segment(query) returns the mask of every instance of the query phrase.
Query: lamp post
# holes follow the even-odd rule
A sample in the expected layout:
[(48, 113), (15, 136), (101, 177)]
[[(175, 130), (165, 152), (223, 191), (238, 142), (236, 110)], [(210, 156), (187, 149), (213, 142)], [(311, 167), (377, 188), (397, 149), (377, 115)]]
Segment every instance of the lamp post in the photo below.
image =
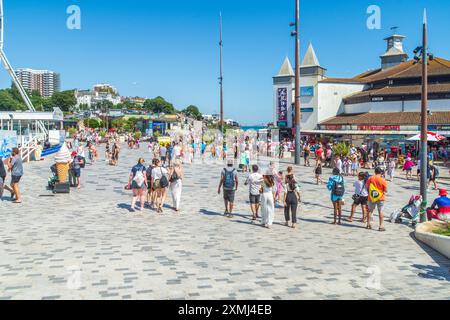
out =
[(296, 0), (295, 18), (295, 22), (290, 25), (295, 27), (295, 31), (290, 34), (295, 37), (295, 115), (294, 119), (295, 135), (295, 164), (300, 165), (301, 152), (301, 148), (300, 139), (301, 141), (300, 124), (301, 117), (300, 112), (300, 65), (300, 52), (299, 29), (299, 0)]
[[(421, 129), (420, 152), (420, 157), (421, 163), (420, 168), (421, 172), (420, 181), (420, 191), (423, 201), (423, 208), (427, 206), (428, 199), (427, 195), (428, 179), (428, 61), (433, 59), (433, 55), (428, 52), (427, 22), (426, 10), (425, 9), (423, 20), (423, 30), (422, 47), (419, 47), (414, 50), (415, 56), (414, 58), (417, 62), (422, 61), (422, 86), (421, 109)], [(421, 217), (421, 222), (426, 222), (428, 217), (424, 213)]]
[(224, 120), (223, 99), (223, 48), (222, 27), (222, 13), (220, 13), (220, 26), (219, 24), (220, 30), (220, 40), (219, 44), (220, 48), (220, 75), (219, 79), (220, 89), (220, 119), (219, 128), (222, 135), (223, 137), (224, 133)]

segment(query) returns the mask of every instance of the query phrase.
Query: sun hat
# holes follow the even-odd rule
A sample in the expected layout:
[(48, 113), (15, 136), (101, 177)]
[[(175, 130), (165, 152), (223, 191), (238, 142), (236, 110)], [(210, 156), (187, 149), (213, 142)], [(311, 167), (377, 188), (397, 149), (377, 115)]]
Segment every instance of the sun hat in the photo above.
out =
[(439, 196), (447, 196), (448, 194), (447, 190), (445, 189), (439, 189)]

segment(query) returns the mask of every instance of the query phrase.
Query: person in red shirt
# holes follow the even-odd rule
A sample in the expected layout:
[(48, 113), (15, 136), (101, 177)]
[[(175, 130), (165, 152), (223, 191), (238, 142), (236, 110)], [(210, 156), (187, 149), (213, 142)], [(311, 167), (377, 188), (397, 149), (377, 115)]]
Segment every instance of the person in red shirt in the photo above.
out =
[(315, 152), (316, 160), (316, 164), (322, 161), (324, 153), (324, 151), (322, 147), (322, 143), (321, 145), (320, 143), (316, 151)]
[(369, 178), (366, 183), (366, 186), (369, 192), (369, 199), (368, 204), (369, 210), (367, 220), (367, 229), (372, 229), (371, 222), (371, 216), (377, 207), (379, 216), (379, 231), (386, 231), (384, 227), (384, 216), (382, 210), (384, 206), (385, 199), (385, 195), (387, 191), (387, 182), (382, 176), (384, 172), (379, 166), (375, 170), (375, 175)]

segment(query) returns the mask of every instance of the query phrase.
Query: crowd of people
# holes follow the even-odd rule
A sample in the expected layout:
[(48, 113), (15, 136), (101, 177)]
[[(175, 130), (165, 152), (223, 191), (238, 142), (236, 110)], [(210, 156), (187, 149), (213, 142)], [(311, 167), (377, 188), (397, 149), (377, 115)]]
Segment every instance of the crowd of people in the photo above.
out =
[[(148, 143), (148, 151), (151, 160), (147, 166), (144, 158), (139, 158), (136, 164), (131, 168), (127, 184), (125, 188), (132, 191), (131, 212), (147, 208), (163, 214), (167, 195), (170, 193), (172, 200), (172, 209), (180, 213), (184, 174), (183, 165), (191, 164), (199, 157), (204, 160), (208, 152), (211, 159), (224, 161), (227, 165), (220, 173), (218, 193), (223, 195), (225, 217), (233, 217), (236, 195), (239, 188), (239, 171), (245, 176), (243, 185), (248, 186), (248, 196), (253, 222), (270, 229), (274, 222), (275, 209), (278, 205), (284, 209), (285, 225), (296, 229), (299, 206), (301, 202), (300, 184), (294, 173), (294, 169), (291, 165), (284, 171), (279, 169), (274, 161), (265, 168), (259, 168), (254, 155), (261, 151), (261, 144), (248, 138), (242, 139), (235, 138), (233, 142), (225, 141), (201, 142), (189, 136), (179, 139), (159, 140), (152, 137)], [(360, 221), (365, 224), (367, 229), (372, 229), (373, 215), (378, 212), (379, 222), (378, 231), (385, 231), (383, 210), (388, 190), (387, 180), (392, 182), (396, 176), (396, 170), (400, 169), (405, 172), (407, 180), (413, 179), (413, 168), (417, 166), (417, 179), (420, 179), (420, 160), (415, 162), (412, 157), (415, 152), (409, 152), (404, 156), (400, 150), (387, 150), (365, 145), (358, 147), (350, 144), (349, 152), (344, 155), (336, 154), (332, 144), (312, 143), (305, 140), (302, 145), (302, 154), (304, 166), (313, 168), (316, 185), (325, 184), (333, 207), (333, 224), (342, 225), (344, 200), (349, 193), (345, 188), (347, 177), (355, 178), (350, 214), (346, 221), (352, 223), (358, 208), (361, 208), (362, 217)], [(96, 133), (86, 134), (82, 132), (73, 136), (73, 141), (66, 143), (71, 153), (70, 172), (70, 185), (81, 189), (81, 172), (86, 164), (92, 165), (99, 160), (98, 145), (105, 142), (105, 161), (112, 166), (118, 166), (120, 150), (120, 140), (118, 134), (113, 132), (102, 138)], [(15, 203), (21, 203), (19, 183), (23, 173), (22, 161), (18, 149), (14, 149), (12, 155), (5, 163), (0, 163), (0, 198), (4, 189), (9, 190)], [(445, 189), (439, 189), (439, 197), (429, 209), (429, 216), (442, 217), (450, 207)], [(431, 150), (428, 160), (428, 176), (429, 184), (438, 189), (436, 180), (439, 176), (439, 169), (434, 163), (437, 150)], [(139, 149), (141, 141), (132, 135), (128, 135), (123, 138), (130, 149)], [(294, 146), (288, 141), (283, 141), (280, 145), (281, 153), (287, 152)], [(323, 178), (324, 168), (332, 169), (332, 175), (327, 179)], [(5, 186), (7, 172), (11, 172), (11, 182), (9, 186)], [(374, 168), (374, 175), (368, 172)], [(229, 151), (228, 144), (232, 146)]]

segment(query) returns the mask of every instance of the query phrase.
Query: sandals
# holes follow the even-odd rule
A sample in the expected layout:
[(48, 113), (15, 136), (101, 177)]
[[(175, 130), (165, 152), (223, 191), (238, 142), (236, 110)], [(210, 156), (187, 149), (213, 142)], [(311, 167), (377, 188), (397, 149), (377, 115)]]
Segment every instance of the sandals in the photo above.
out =
[(371, 230), (372, 230), (372, 226), (370, 225), (368, 225), (367, 224), (366, 229)]
[(387, 230), (383, 227), (380, 227), (379, 230), (380, 232), (384, 232)]

